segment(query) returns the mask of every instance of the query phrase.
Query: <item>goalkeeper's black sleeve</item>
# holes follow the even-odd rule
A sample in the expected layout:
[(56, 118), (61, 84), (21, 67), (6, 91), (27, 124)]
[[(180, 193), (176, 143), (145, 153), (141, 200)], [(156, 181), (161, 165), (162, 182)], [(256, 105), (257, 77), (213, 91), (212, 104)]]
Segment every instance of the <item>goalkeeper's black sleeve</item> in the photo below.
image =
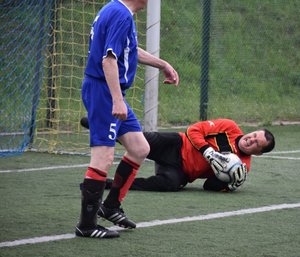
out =
[(213, 191), (221, 191), (225, 192), (229, 191), (228, 187), (228, 183), (224, 182), (220, 180), (215, 177), (211, 177), (207, 179), (206, 180), (203, 185), (204, 190)]

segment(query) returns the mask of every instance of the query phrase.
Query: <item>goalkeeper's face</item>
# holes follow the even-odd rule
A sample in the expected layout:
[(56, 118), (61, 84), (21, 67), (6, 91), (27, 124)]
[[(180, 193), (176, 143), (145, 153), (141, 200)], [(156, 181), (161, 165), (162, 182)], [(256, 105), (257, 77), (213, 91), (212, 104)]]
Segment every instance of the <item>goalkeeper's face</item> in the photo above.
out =
[(242, 137), (239, 142), (238, 145), (240, 150), (246, 154), (251, 155), (260, 155), (262, 154), (262, 150), (268, 145), (268, 142), (265, 136), (265, 132), (263, 130), (259, 130), (247, 134), (243, 136)]

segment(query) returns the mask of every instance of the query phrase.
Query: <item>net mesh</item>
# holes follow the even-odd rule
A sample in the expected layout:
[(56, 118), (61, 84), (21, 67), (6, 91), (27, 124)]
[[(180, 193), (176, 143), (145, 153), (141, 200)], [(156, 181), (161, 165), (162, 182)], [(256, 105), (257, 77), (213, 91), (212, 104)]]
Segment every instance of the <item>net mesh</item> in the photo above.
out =
[[(81, 88), (88, 51), (89, 36), (91, 25), (97, 13), (107, 1), (93, 1), (71, 0), (69, 1), (56, 1), (52, 12), (51, 23), (52, 28), (47, 49), (47, 71), (44, 78), (44, 85), (42, 89), (40, 102), (37, 119), (37, 130), (33, 148), (41, 151), (67, 153), (89, 153), (89, 136), (88, 131), (80, 126), (80, 118), (86, 116), (86, 112), (81, 99)], [(129, 92), (127, 98), (136, 113), (141, 120), (143, 111), (142, 100), (143, 84), (142, 71), (139, 71), (134, 87)], [(144, 23), (137, 17), (137, 25), (139, 29)], [(140, 33), (140, 37), (143, 37), (143, 33)]]
[(0, 96), (0, 156), (7, 156), (22, 153), (32, 140), (35, 126), (35, 121), (43, 75), (44, 52), (46, 47), (47, 39), (47, 30), (50, 19), (50, 12), (52, 1), (2, 1), (0, 4), (0, 39), (1, 43), (0, 52), (1, 59), (0, 64)]
[[(250, 123), (269, 125), (276, 121), (300, 121), (300, 108), (299, 47), (300, 1), (273, 0), (217, 1), (206, 0), (198, 1), (165, 0), (161, 2), (160, 56), (172, 64), (180, 76), (180, 88), (161, 84), (164, 78), (160, 77), (158, 112), (158, 125), (166, 127), (177, 125), (186, 125), (199, 121), (201, 104), (205, 109), (208, 119), (223, 117), (234, 119), (238, 124)], [(87, 55), (90, 26), (96, 14), (107, 1), (67, 0), (13, 0), (0, 0), (1, 55), (0, 86), (0, 156), (21, 152), (30, 144), (32, 150), (52, 152), (89, 153), (89, 132), (80, 126), (80, 118), (87, 115), (81, 100), (81, 87)], [(133, 108), (135, 113), (143, 125), (144, 69), (139, 65), (134, 85), (127, 93), (127, 100)], [(146, 29), (146, 10), (135, 15), (140, 46), (145, 49)], [(209, 45), (206, 51), (203, 47), (204, 31), (209, 27)], [(206, 71), (206, 99), (202, 99), (202, 75)], [(208, 2), (211, 7), (209, 14), (204, 7)], [(203, 56), (208, 56), (207, 64), (203, 65)]]

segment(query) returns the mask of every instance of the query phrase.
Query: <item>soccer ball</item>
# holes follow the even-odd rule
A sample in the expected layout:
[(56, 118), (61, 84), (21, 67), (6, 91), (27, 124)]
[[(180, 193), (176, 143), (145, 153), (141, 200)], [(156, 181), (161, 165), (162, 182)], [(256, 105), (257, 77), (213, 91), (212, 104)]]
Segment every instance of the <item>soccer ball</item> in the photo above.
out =
[(229, 158), (229, 160), (228, 164), (227, 162), (224, 171), (220, 172), (216, 175), (218, 179), (219, 179), (224, 182), (229, 183), (233, 181), (233, 173), (237, 168), (241, 166), (242, 162), (239, 157), (235, 154), (229, 152), (223, 153), (222, 154)]

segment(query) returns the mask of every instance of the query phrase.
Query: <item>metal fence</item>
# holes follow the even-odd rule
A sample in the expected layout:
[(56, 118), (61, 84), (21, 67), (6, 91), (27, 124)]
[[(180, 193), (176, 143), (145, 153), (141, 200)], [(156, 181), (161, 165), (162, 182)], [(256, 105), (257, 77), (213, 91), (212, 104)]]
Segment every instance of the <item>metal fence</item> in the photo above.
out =
[(181, 86), (176, 90), (164, 85), (160, 86), (159, 124), (186, 124), (200, 119), (224, 117), (235, 119), (238, 123), (252, 122), (268, 124), (278, 120), (300, 120), (300, 75), (299, 71), (300, 57), (300, 33), (298, 28), (300, 24), (300, 2), (291, 0), (286, 1), (282, 0), (275, 1), (271, 0), (262, 1), (254, 0), (238, 0), (220, 1), (212, 0), (192, 1), (164, 0), (162, 4), (161, 29), (161, 56), (172, 62), (178, 70), (181, 77)]

